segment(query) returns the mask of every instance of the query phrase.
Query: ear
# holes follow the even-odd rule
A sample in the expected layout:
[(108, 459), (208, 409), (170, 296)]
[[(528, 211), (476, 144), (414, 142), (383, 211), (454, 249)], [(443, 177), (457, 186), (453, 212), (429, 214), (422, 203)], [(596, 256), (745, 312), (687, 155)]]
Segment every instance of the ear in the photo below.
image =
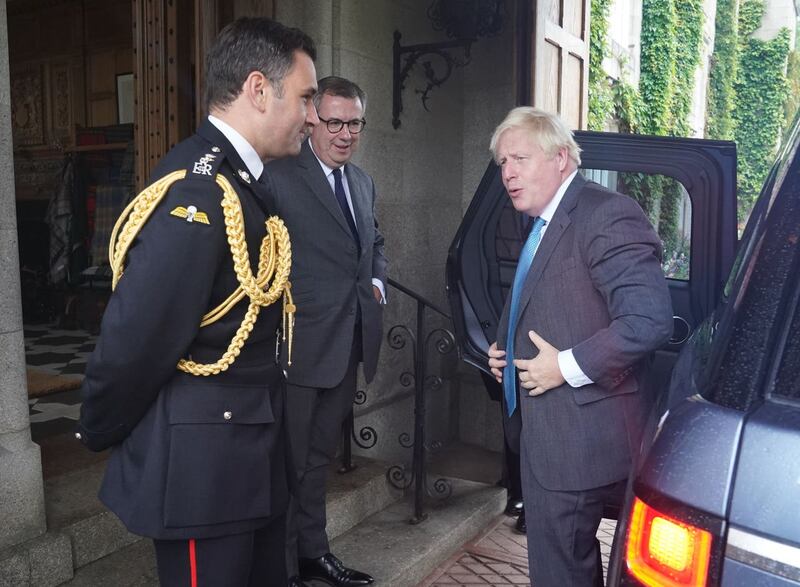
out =
[(267, 78), (261, 72), (253, 71), (247, 77), (242, 88), (242, 93), (251, 104), (261, 112), (265, 111), (272, 97), (272, 86)]
[(570, 158), (568, 149), (566, 147), (562, 147), (558, 149), (558, 150), (556, 155), (559, 167), (559, 171), (563, 171), (567, 168)]

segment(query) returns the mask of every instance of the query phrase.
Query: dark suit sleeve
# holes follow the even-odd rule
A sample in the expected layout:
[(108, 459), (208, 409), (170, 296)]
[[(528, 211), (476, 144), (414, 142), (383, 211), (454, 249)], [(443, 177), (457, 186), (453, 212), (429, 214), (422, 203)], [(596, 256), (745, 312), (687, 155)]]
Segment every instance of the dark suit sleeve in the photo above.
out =
[(605, 300), (610, 318), (610, 324), (573, 348), (573, 354), (580, 368), (592, 381), (610, 389), (619, 384), (628, 374), (636, 362), (668, 341), (672, 331), (672, 309), (669, 291), (661, 266), (661, 245), (658, 237), (639, 206), (630, 198), (618, 195), (607, 199), (592, 212), (591, 226), (584, 230), (582, 247), (593, 284)]
[[(208, 308), (211, 289), (222, 255), (226, 251), (224, 221), (221, 213), (219, 188), (210, 181), (185, 180), (175, 184), (144, 226), (129, 252), (124, 273), (110, 299), (102, 321), (100, 337), (88, 364), (81, 393), (83, 402), (78, 430), (84, 443), (93, 450), (101, 450), (123, 440), (143, 416), (163, 386), (176, 373), (176, 365), (195, 337), (202, 317)], [(209, 216), (210, 224), (190, 222), (169, 214), (176, 207), (194, 205)]]
[(387, 274), (386, 270), (388, 262), (385, 255), (384, 244), (384, 238), (379, 229), (378, 221), (375, 212), (376, 193), (374, 183), (370, 177), (371, 190), (370, 190), (372, 202), (372, 216), (374, 221), (375, 233), (375, 237), (373, 245), (372, 266), (372, 277), (379, 280), (383, 283), (385, 288), (388, 287), (387, 280)]

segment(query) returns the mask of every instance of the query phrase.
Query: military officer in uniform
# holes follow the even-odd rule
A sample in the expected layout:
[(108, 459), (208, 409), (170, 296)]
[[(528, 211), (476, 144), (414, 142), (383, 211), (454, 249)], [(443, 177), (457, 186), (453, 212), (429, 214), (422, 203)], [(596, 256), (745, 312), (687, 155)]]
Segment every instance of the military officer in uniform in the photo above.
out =
[(76, 436), (93, 451), (113, 447), (99, 497), (133, 533), (153, 538), (161, 585), (240, 586), (287, 585), (284, 557), (285, 513), (288, 500), (284, 415), (284, 374), (276, 362), (279, 327), (284, 324), (280, 344), (290, 344), (293, 306), (288, 281), (291, 261), (290, 238), (259, 181), (265, 160), (299, 154), (302, 140), (318, 121), (312, 98), (316, 90), (314, 42), (302, 32), (264, 18), (239, 19), (223, 29), (206, 56), (206, 98), (209, 114), (195, 135), (173, 148), (155, 169), (153, 183), (125, 210), (112, 238), (111, 257), (115, 288), (103, 319), (98, 343), (89, 361), (82, 390), (83, 405)]

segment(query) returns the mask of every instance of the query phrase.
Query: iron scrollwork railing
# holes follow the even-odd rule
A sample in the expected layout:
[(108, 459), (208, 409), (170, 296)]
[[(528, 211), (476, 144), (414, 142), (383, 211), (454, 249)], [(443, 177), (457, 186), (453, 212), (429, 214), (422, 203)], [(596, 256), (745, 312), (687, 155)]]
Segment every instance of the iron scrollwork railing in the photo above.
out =
[[(352, 409), (344, 422), (342, 428), (342, 447), (341, 466), (338, 471), (340, 473), (348, 473), (356, 468), (352, 460), (352, 448), (351, 439), (362, 449), (370, 449), (376, 445), (378, 438), (377, 433), (373, 427), (369, 426), (364, 426), (356, 433), (354, 422), (354, 414)], [(357, 390), (354, 399), (354, 405), (363, 405), (367, 401), (367, 396), (365, 390)]]
[(422, 521), (428, 517), (423, 511), (423, 499), (425, 494), (433, 497), (446, 498), (451, 494), (452, 488), (447, 480), (440, 478), (435, 480), (432, 487), (428, 486), (427, 469), (427, 453), (438, 448), (439, 442), (429, 446), (425, 441), (426, 391), (439, 389), (442, 385), (442, 378), (437, 375), (427, 375), (427, 356), (431, 345), (441, 356), (450, 353), (455, 347), (454, 334), (445, 328), (436, 328), (426, 334), (426, 308), (429, 308), (449, 320), (449, 315), (434, 304), (417, 293), (390, 279), (388, 284), (416, 301), (416, 332), (403, 325), (395, 325), (389, 331), (387, 336), (390, 347), (396, 350), (404, 349), (410, 344), (413, 357), (413, 371), (404, 371), (400, 376), (400, 383), (405, 387), (414, 386), (414, 433), (413, 438), (407, 433), (402, 433), (398, 439), (401, 446), (414, 449), (410, 474), (405, 466), (395, 464), (387, 470), (387, 480), (398, 489), (405, 490), (414, 485), (414, 514), (410, 521), (413, 525)]

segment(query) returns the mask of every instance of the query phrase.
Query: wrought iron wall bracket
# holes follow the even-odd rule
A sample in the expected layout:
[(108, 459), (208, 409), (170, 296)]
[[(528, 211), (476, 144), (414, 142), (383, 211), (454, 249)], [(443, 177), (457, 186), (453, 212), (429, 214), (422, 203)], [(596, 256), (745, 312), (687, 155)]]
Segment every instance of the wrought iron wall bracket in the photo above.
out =
[[(472, 40), (468, 39), (412, 45), (404, 47), (400, 44), (401, 33), (395, 29), (394, 33), (393, 56), (393, 118), (392, 123), (394, 130), (401, 126), (400, 115), (403, 110), (402, 93), (405, 88), (405, 83), (413, 67), (425, 56), (438, 57), (444, 65), (444, 71), (441, 75), (437, 74), (434, 62), (429, 59), (421, 62), (427, 84), (424, 90), (417, 89), (416, 93), (420, 94), (424, 109), (429, 112), (427, 103), (431, 90), (442, 85), (451, 75), (454, 68), (466, 66), (469, 62)], [(464, 58), (460, 59), (450, 54), (447, 50), (456, 48), (464, 48)]]

